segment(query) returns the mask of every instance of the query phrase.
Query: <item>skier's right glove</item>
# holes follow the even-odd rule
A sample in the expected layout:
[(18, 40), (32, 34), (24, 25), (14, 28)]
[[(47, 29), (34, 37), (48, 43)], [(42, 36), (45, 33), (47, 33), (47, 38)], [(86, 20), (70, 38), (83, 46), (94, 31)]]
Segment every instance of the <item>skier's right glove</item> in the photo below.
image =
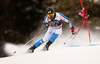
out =
[(71, 29), (72, 35), (75, 35), (76, 33), (74, 29), (74, 27), (69, 28)]

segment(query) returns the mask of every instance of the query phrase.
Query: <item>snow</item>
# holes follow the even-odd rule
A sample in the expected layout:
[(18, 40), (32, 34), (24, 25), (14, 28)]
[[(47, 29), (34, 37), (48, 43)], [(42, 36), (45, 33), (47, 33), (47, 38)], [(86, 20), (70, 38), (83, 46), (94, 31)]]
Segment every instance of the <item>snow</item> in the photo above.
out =
[[(41, 50), (45, 44), (45, 43), (38, 48), (36, 49), (34, 53), (26, 53), (27, 49), (32, 45), (27, 45), (23, 47), (23, 44), (18, 45), (7, 43), (5, 45), (5, 49), (4, 47), (5, 53), (9, 55), (9, 57), (0, 58), (0, 64), (100, 64), (100, 41), (98, 37), (99, 35), (100, 34), (95, 32), (91, 32), (91, 36), (92, 44), (89, 43), (88, 31), (84, 29), (82, 30), (81, 30), (73, 41), (71, 40), (70, 36), (70, 32), (65, 31), (65, 33), (59, 38), (50, 46), (49, 51), (41, 51)], [(36, 41), (37, 41), (41, 38), (42, 38), (44, 34), (43, 33), (40, 37), (35, 40)], [(16, 51), (16, 54), (13, 54), (14, 51)], [(65, 42), (66, 44), (63, 43)]]
[(0, 64), (100, 64), (100, 45), (96, 45), (98, 46), (87, 46), (73, 47), (69, 47), (63, 46), (59, 48), (58, 47), (54, 48), (52, 48), (48, 51), (41, 51), (28, 54), (17, 55), (4, 58), (0, 58)]

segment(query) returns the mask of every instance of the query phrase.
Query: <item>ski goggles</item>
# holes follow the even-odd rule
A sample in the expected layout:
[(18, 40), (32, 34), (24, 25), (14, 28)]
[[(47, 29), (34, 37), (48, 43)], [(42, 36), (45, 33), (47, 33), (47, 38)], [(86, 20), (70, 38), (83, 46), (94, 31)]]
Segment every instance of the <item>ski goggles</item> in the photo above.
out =
[(50, 13), (52, 14), (47, 14), (48, 17), (54, 16), (54, 13)]

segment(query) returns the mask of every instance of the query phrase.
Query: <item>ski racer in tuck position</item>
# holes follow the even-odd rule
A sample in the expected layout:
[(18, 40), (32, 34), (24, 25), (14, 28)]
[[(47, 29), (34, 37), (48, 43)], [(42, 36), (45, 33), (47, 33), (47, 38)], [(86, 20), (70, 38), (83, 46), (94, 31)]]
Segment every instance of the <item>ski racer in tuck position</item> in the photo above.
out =
[(76, 32), (74, 31), (74, 27), (70, 24), (69, 19), (70, 18), (68, 18), (61, 13), (58, 13), (53, 10), (54, 9), (50, 7), (46, 9), (46, 15), (44, 19), (43, 23), (45, 26), (49, 26), (47, 31), (44, 37), (42, 38), (44, 39), (41, 39), (37, 42), (31, 47), (30, 47), (28, 51), (31, 53), (34, 52), (35, 49), (39, 47), (42, 43), (47, 42), (44, 48), (42, 49), (45, 50), (49, 50), (49, 46), (53, 43), (54, 43), (54, 42), (57, 38), (61, 36), (62, 32), (62, 25), (63, 21), (64, 21), (68, 23), (71, 30), (73, 36)]

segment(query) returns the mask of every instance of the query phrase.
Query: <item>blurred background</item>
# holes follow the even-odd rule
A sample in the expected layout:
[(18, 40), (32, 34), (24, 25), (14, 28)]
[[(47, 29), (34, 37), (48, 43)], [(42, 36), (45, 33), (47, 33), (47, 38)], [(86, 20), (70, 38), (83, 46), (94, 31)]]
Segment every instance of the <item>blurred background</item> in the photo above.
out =
[[(8, 56), (4, 53), (3, 46), (6, 43), (4, 42), (8, 42), (16, 44), (26, 43), (26, 42), (32, 38), (30, 36), (34, 35), (34, 37), (36, 33), (40, 28), (42, 24), (42, 22), (44, 19), (45, 13), (46, 15), (45, 11), (47, 7), (53, 7), (56, 12), (59, 12), (63, 14), (72, 20), (72, 25), (73, 23), (74, 27), (78, 27), (79, 28), (84, 20), (85, 19), (78, 15), (78, 14), (82, 8), (80, 2), (80, 0), (0, 0), (0, 57), (4, 57)], [(88, 8), (87, 9), (87, 13), (89, 16), (88, 22), (89, 24), (90, 30), (95, 32), (100, 32), (100, 0), (83, 0), (84, 7)], [(83, 26), (83, 28), (88, 28), (85, 26), (87, 25)], [(64, 26), (62, 27), (66, 28)], [(67, 24), (63, 24), (65, 25)]]

